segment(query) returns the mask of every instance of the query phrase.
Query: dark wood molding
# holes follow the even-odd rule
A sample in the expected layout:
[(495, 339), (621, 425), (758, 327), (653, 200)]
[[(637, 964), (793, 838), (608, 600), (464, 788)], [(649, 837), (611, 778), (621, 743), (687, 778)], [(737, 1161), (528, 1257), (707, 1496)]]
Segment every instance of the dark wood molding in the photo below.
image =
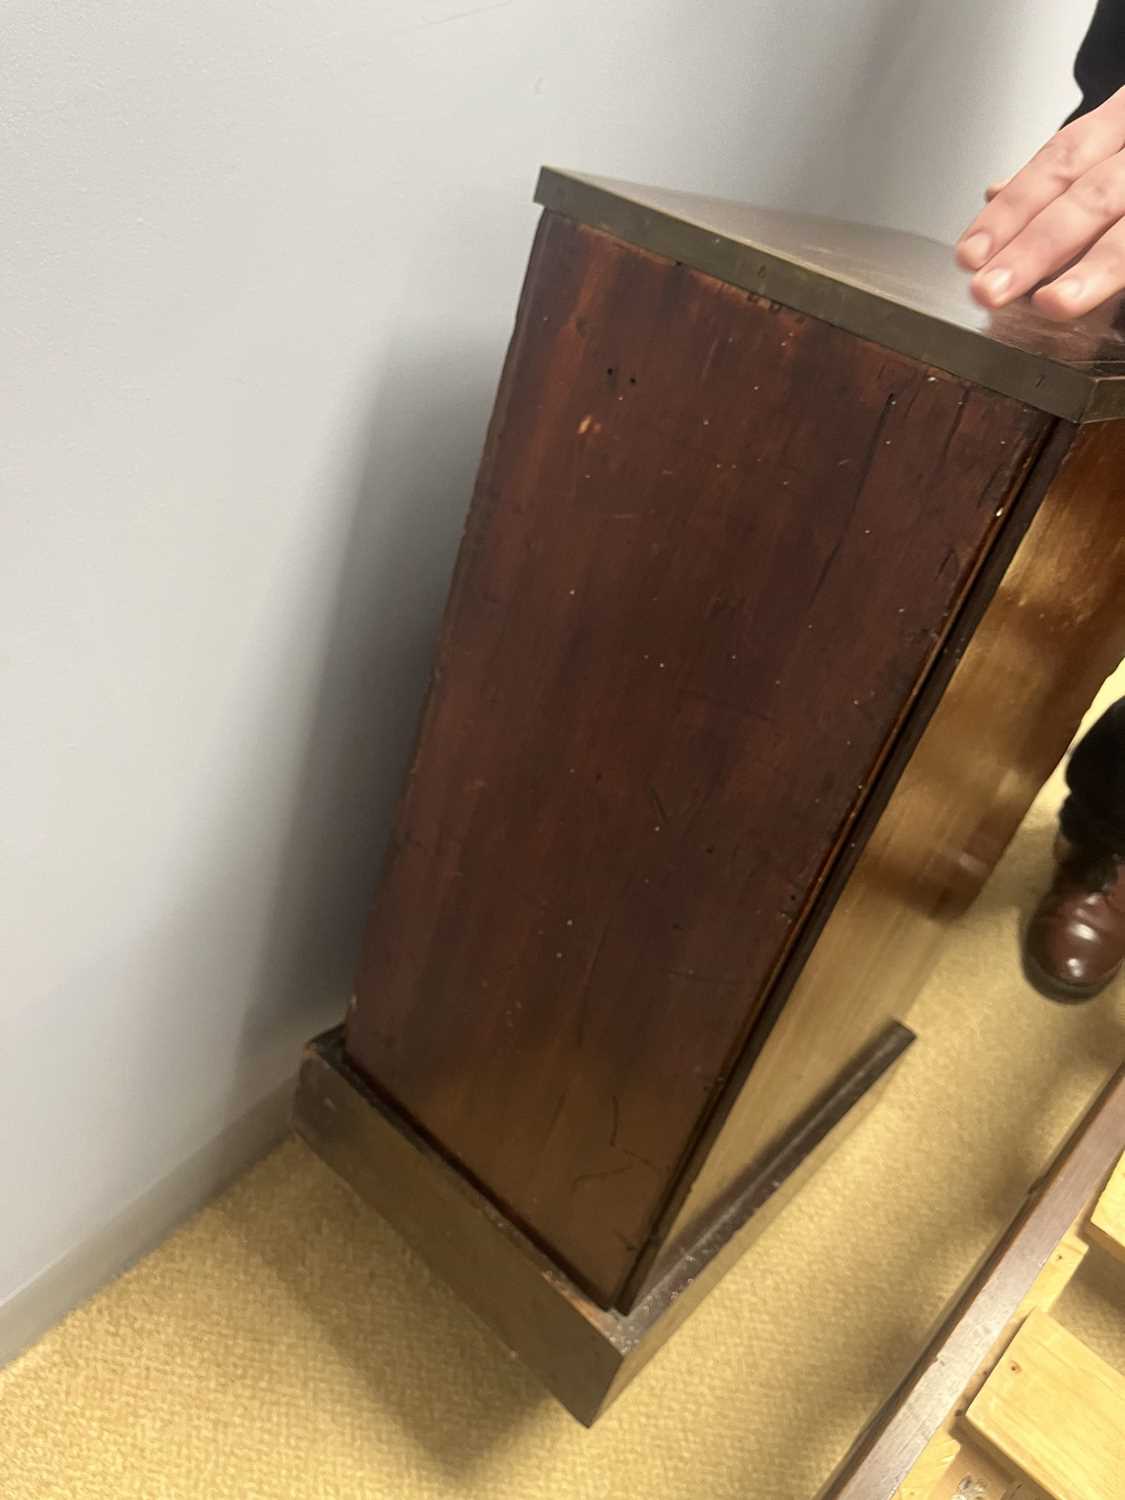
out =
[(692, 1244), (686, 1245), (660, 1281), (626, 1314), (601, 1308), (402, 1117), (347, 1062), (340, 1027), (321, 1036), (306, 1048), (294, 1109), (295, 1130), (396, 1230), (581, 1422), (590, 1425), (625, 1388), (867, 1110), (890, 1071), (915, 1038), (908, 1028), (895, 1024), (839, 1080), (837, 1084), (796, 1126), (775, 1154), (752, 1169)]

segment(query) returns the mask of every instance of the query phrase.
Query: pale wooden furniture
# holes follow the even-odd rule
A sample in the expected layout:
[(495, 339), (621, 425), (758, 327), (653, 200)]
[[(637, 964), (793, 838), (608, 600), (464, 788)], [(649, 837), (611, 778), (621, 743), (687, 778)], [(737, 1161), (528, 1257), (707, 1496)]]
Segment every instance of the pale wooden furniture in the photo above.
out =
[(1114, 1174), (1105, 1191), (1101, 1196), (1088, 1225), (1088, 1236), (1092, 1241), (1101, 1245), (1117, 1258), (1125, 1259), (1125, 1170), (1119, 1168)]
[(989, 1453), (997, 1453), (1017, 1478), (1023, 1476), (1060, 1500), (1114, 1500), (1125, 1492), (1125, 1378), (1040, 1308), (1033, 1308), (966, 1413), (965, 1424)]

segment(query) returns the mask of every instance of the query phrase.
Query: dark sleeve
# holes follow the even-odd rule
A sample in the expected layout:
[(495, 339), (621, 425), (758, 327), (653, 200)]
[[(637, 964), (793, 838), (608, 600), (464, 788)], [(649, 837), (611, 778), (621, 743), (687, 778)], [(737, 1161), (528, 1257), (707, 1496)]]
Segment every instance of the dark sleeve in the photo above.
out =
[(1098, 0), (1096, 11), (1076, 59), (1074, 75), (1082, 94), (1082, 102), (1069, 119), (1075, 119), (1100, 105), (1125, 84), (1125, 0)]

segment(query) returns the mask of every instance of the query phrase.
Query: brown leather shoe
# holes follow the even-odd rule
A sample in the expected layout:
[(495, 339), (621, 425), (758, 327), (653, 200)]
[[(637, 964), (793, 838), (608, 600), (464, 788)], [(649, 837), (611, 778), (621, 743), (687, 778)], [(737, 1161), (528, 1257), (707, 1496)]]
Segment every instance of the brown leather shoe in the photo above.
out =
[(1125, 862), (1112, 855), (1072, 845), (1060, 834), (1056, 844), (1057, 869), (1052, 885), (1041, 900), (1028, 926), (1023, 947), (1024, 970), (1030, 982), (1046, 997), (1065, 1003), (1075, 1003), (1093, 999), (1115, 978), (1125, 962)]

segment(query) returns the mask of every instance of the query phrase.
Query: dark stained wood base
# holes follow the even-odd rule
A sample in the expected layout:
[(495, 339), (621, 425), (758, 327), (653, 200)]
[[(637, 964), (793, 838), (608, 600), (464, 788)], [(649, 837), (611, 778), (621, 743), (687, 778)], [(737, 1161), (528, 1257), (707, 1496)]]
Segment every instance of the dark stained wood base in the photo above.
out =
[(915, 1038), (909, 1028), (893, 1022), (788, 1134), (773, 1153), (748, 1172), (690, 1245), (684, 1243), (659, 1281), (626, 1314), (600, 1308), (470, 1182), (388, 1105), (346, 1061), (341, 1027), (315, 1038), (306, 1049), (294, 1109), (295, 1129), (322, 1158), (374, 1207), (582, 1423), (592, 1425), (863, 1115), (888, 1073)]

